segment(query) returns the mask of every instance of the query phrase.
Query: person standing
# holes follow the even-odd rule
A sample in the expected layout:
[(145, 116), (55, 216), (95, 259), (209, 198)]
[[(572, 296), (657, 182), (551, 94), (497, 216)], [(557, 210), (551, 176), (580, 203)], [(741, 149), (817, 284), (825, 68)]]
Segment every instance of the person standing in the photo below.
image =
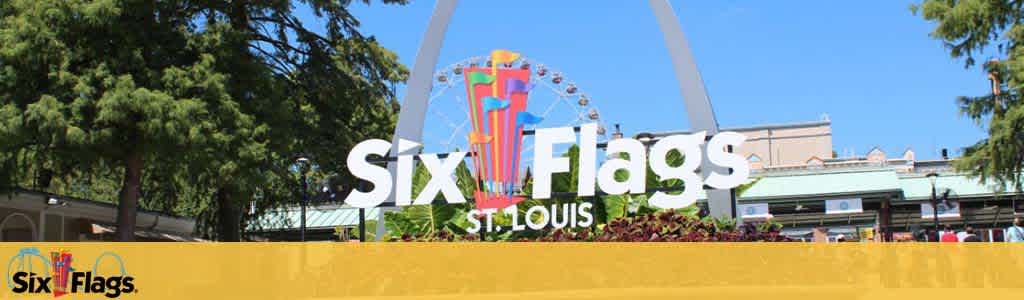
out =
[(964, 237), (963, 242), (982, 242), (982, 240), (975, 233), (972, 227), (968, 226), (965, 231), (966, 232), (966, 236)]
[(1024, 227), (1021, 226), (1021, 221), (1019, 217), (1015, 217), (1013, 221), (1013, 225), (1007, 228), (1005, 234), (1005, 242), (1024, 242)]
[(953, 243), (958, 242), (958, 238), (957, 238), (956, 234), (949, 225), (945, 225), (945, 227), (943, 233), (942, 233), (940, 242), (951, 242)]

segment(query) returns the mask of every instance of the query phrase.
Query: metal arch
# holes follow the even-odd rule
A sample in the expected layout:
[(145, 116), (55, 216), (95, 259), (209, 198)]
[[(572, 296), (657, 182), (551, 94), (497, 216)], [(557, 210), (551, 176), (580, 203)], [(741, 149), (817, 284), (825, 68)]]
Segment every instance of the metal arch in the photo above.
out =
[[(689, 46), (677, 17), (667, 0), (648, 0), (661, 30), (672, 60), (676, 77), (688, 116), (692, 131), (707, 131), (708, 136), (719, 133), (718, 123), (704, 84)], [(738, 218), (735, 214), (735, 201), (730, 190), (711, 189), (706, 191), (710, 216), (717, 217), (727, 217)], [(728, 173), (726, 169), (709, 164), (701, 167), (705, 179), (711, 172)], [(707, 151), (703, 151), (703, 161), (707, 161)]]
[[(458, 0), (438, 0), (435, 6), (409, 78), (406, 94), (393, 137), (393, 146), (391, 155), (403, 155), (397, 151), (398, 140), (403, 139), (420, 143), (422, 139), (422, 125), (425, 118), (433, 75), (446, 32)], [(694, 59), (676, 16), (667, 0), (648, 0), (660, 28), (672, 59), (674, 69), (692, 130), (704, 131), (715, 135), (718, 131), (718, 125), (708, 96)], [(708, 201), (712, 216), (732, 216), (732, 201), (728, 191), (718, 190), (708, 190)], [(378, 222), (377, 235), (378, 239), (383, 236), (383, 217)], [(397, 167), (396, 163), (389, 163), (388, 168), (392, 175), (396, 173)], [(387, 201), (394, 202), (393, 193)], [(701, 168), (705, 172), (711, 172), (710, 168)]]
[(126, 268), (123, 261), (121, 257), (115, 253), (108, 251), (106, 251), (97, 257), (93, 266), (93, 274), (97, 274), (97, 271), (103, 258), (109, 256), (115, 259), (118, 263), (121, 274), (120, 276), (127, 276)]
[[(27, 262), (29, 272), (32, 272), (32, 264), (31, 260), (33, 256), (38, 257), (43, 261), (44, 270), (49, 270), (51, 267), (49, 260), (44, 256), (38, 248), (32, 247), (27, 247), (19, 250), (18, 254), (10, 258), (7, 268), (7, 272), (4, 276), (8, 276), (12, 275), (11, 268), (15, 261), (19, 261), (19, 270), (24, 272), (24, 266)], [(7, 277), (7, 285), (9, 289), (14, 287), (11, 277)]]

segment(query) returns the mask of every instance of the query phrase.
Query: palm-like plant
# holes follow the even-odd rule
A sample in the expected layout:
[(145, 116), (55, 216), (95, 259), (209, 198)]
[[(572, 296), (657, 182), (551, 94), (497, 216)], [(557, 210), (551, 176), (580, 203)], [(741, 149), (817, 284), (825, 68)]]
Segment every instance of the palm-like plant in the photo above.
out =
[[(386, 212), (385, 223), (387, 234), (384, 239), (389, 239), (410, 236), (414, 237), (434, 235), (442, 231), (449, 231), (455, 233), (465, 233), (464, 229), (469, 225), (465, 216), (470, 206), (463, 204), (445, 204), (443, 197), (439, 193), (433, 204), (423, 205), (412, 205), (403, 207), (398, 211)], [(464, 197), (468, 198), (472, 196), (474, 191), (473, 178), (467, 166), (463, 162), (456, 170), (457, 184)], [(418, 195), (430, 180), (430, 174), (422, 164), (418, 164), (413, 173), (412, 186), (412, 195)], [(376, 221), (367, 221), (367, 226), (372, 227), (376, 225)]]
[[(605, 217), (606, 222), (616, 218), (621, 218), (639, 214), (649, 214), (661, 210), (660, 208), (653, 207), (648, 202), (650, 195), (646, 193), (642, 194), (627, 194), (608, 196), (603, 197), (606, 216)], [(681, 180), (673, 179), (662, 181), (649, 166), (646, 169), (646, 174), (645, 178), (647, 189), (674, 190), (665, 193), (678, 193), (674, 191), (682, 191), (685, 186)], [(671, 166), (678, 166), (682, 164), (684, 160), (682, 154), (677, 151), (670, 151), (666, 158), (667, 164)], [(679, 214), (689, 216), (697, 216), (700, 210), (695, 204), (687, 207), (674, 210)], [(621, 182), (629, 179), (630, 173), (625, 170), (620, 170), (615, 173), (615, 179)], [(624, 159), (629, 159), (628, 154), (622, 154)]]

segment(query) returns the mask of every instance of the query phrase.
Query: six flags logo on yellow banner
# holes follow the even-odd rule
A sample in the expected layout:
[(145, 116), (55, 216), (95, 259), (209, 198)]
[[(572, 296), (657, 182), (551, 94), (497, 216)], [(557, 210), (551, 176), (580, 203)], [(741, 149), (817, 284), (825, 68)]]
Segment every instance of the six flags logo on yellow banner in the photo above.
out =
[[(681, 208), (694, 204), (704, 184), (717, 189), (729, 189), (744, 183), (749, 175), (749, 167), (743, 157), (727, 152), (727, 147), (741, 145), (747, 137), (734, 132), (722, 132), (707, 140), (705, 132), (663, 137), (648, 149), (645, 144), (635, 139), (623, 138), (609, 141), (605, 150), (607, 159), (597, 168), (597, 124), (585, 124), (580, 127), (578, 137), (575, 129), (570, 127), (535, 129), (533, 195), (528, 195), (535, 199), (550, 199), (552, 174), (570, 171), (569, 158), (553, 155), (555, 145), (580, 143), (577, 196), (595, 196), (595, 185), (608, 195), (646, 193), (646, 168), (648, 164), (660, 180), (681, 180), (684, 184), (682, 192), (674, 195), (658, 191), (648, 200), (651, 205), (667, 209)], [(477, 217), (485, 215), (489, 221), (491, 214), (524, 200), (527, 195), (517, 195), (512, 185), (518, 177), (524, 126), (540, 123), (541, 119), (527, 112), (528, 96), (533, 85), (529, 83), (530, 69), (498, 67), (519, 59), (519, 53), (501, 50), (491, 52), (491, 66), (487, 68), (469, 68), (464, 70), (469, 116), (473, 126), (468, 139), (471, 145), (476, 190), (474, 197), (476, 208), (466, 216), (474, 226), (468, 230), (475, 233), (482, 228)], [(366, 161), (369, 155), (387, 156), (393, 144), (376, 138), (357, 144), (347, 158), (347, 165), (354, 176), (373, 183), (374, 189), (367, 191), (353, 190), (344, 201), (349, 205), (362, 208), (371, 208), (381, 204), (394, 193), (396, 205), (401, 206), (430, 204), (440, 192), (448, 203), (466, 203), (465, 199), (457, 187), (453, 173), (468, 152), (452, 152), (443, 161), (435, 154), (421, 154), (417, 155), (432, 177), (419, 195), (412, 197), (413, 155), (397, 156), (396, 178), (385, 168)], [(589, 226), (592, 221), (590, 203), (568, 204), (561, 207), (562, 221), (556, 221), (559, 207), (532, 207), (527, 210), (526, 226), (517, 225), (518, 216), (513, 216), (513, 230), (544, 228), (548, 223), (556, 227)], [(705, 179), (696, 172), (703, 162), (702, 146), (707, 141), (708, 162), (728, 171), (712, 171)], [(681, 165), (673, 166), (666, 163), (666, 156), (675, 149), (686, 158)], [(408, 140), (399, 140), (397, 147), (402, 154), (422, 146)], [(617, 181), (613, 175), (620, 170), (626, 170), (631, 175), (624, 181)], [(533, 217), (539, 213), (539, 223)]]
[[(7, 287), (15, 294), (26, 295), (52, 294), (53, 298), (69, 295), (102, 295), (108, 298), (116, 298), (125, 294), (137, 292), (134, 281), (134, 277), (127, 275), (124, 264), (120, 256), (111, 252), (105, 252), (97, 257), (91, 271), (77, 269), (73, 266), (81, 266), (71, 252), (64, 250), (51, 252), (49, 257), (45, 256), (36, 248), (22, 248), (9, 262), (7, 268)], [(121, 274), (104, 276), (98, 273), (97, 269), (105, 258), (116, 262)]]

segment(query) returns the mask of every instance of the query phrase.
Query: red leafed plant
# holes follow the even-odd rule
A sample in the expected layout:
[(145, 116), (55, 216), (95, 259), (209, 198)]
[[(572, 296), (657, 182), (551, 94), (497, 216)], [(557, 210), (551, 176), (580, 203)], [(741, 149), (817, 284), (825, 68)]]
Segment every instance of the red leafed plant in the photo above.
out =
[[(630, 217), (617, 218), (602, 226), (572, 230), (554, 229), (537, 238), (520, 238), (514, 241), (527, 242), (783, 242), (791, 240), (780, 235), (778, 223), (746, 223), (742, 226), (737, 227), (725, 222), (698, 218), (669, 210)], [(474, 234), (459, 235), (444, 229), (425, 236), (414, 236), (404, 235), (397, 241), (413, 242), (480, 241), (479, 236)]]
[(763, 224), (747, 223), (737, 229), (732, 226), (722, 226), (711, 220), (704, 220), (691, 216), (680, 214), (673, 211), (664, 211), (655, 213), (617, 219), (613, 220), (594, 233), (588, 228), (572, 232), (559, 229), (553, 230), (548, 234), (535, 240), (543, 242), (570, 242), (585, 241), (608, 242), (758, 242), (762, 241), (775, 242), (789, 241), (779, 234), (779, 226), (772, 224)]

